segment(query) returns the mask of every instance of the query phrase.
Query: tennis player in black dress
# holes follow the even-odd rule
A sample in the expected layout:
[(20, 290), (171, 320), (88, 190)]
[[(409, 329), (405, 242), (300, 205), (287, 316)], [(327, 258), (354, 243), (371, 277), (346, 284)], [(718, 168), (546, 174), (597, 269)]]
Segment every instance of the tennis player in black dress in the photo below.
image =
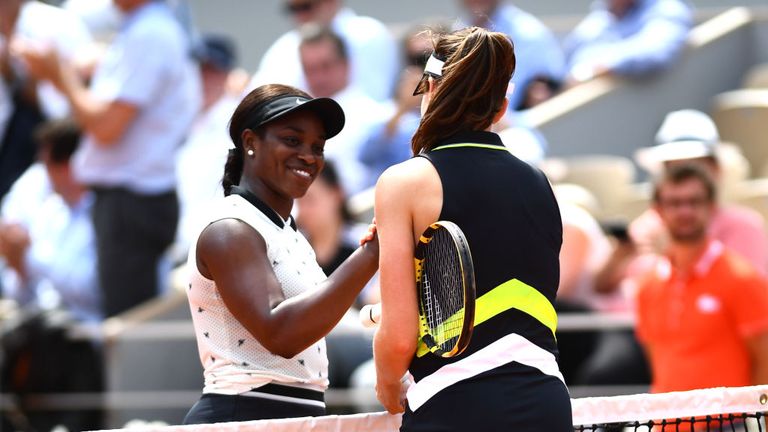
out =
[[(506, 35), (475, 27), (434, 37), (434, 50), (417, 91), (423, 93), (422, 121), (413, 139), (413, 153), (418, 156), (385, 171), (376, 187), (375, 211), (380, 241), (380, 266), (382, 309), (381, 323), (374, 340), (378, 398), (390, 413), (404, 412), (401, 431), (451, 430), (548, 431), (572, 431), (570, 398), (557, 364), (558, 353), (554, 334), (557, 320), (553, 307), (559, 280), (559, 252), (563, 236), (559, 209), (547, 179), (540, 171), (511, 155), (490, 127), (502, 118), (507, 108), (507, 88), (516, 63), (513, 47)], [(466, 235), (474, 262), (477, 296), (475, 325), (469, 347), (457, 357), (443, 358), (418, 350), (418, 310), (414, 274), (413, 248), (424, 229), (437, 219), (455, 222)], [(400, 382), (407, 370), (416, 382), (408, 388)]]

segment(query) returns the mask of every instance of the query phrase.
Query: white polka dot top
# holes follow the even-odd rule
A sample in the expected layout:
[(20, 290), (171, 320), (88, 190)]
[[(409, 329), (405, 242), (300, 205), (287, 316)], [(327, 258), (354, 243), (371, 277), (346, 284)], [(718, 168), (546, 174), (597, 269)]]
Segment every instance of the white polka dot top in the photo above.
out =
[[(205, 278), (199, 271), (196, 264), (195, 241), (192, 245), (189, 256), (190, 281), (187, 292), (201, 360), (204, 370), (204, 386), (203, 393), (240, 394), (269, 383), (296, 385), (316, 390), (325, 390), (328, 385), (328, 363), (324, 338), (290, 360), (271, 353), (260, 344), (235, 318), (226, 307), (213, 280)], [(209, 222), (229, 218), (235, 218), (248, 224), (260, 233), (266, 242), (268, 256), (286, 299), (292, 297), (313, 288), (327, 278), (317, 263), (314, 252), (306, 239), (290, 224), (284, 223), (278, 215), (261, 203), (262, 211), (239, 195), (231, 194), (216, 204)]]

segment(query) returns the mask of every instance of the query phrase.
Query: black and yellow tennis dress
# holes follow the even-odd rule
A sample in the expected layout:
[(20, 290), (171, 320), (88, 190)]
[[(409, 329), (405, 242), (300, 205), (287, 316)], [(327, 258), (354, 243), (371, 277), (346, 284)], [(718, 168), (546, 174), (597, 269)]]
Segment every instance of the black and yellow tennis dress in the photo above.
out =
[(562, 240), (562, 224), (557, 204), (548, 181), (542, 173), (509, 153), (497, 135), (489, 132), (470, 132), (454, 136), (424, 155), (435, 167), (440, 177), (443, 190), (443, 205), (439, 219), (455, 222), (465, 234), (471, 250), (475, 269), (477, 295), (474, 331), (469, 346), (461, 355), (447, 359), (430, 354), (420, 347), (409, 368), (416, 382), (408, 391), (408, 406), (404, 414), (401, 431), (545, 431), (549, 432), (572, 431), (570, 398), (557, 364), (557, 348), (554, 334), (557, 320), (553, 305), (559, 281), (559, 252)]

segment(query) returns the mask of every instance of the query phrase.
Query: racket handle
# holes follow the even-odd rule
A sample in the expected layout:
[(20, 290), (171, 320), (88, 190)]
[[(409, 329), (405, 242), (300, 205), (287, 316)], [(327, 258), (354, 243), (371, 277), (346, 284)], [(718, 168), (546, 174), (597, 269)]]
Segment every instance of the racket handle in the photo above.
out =
[(411, 385), (415, 383), (413, 377), (408, 370), (401, 379), (401, 383), (406, 389), (411, 386)]
[(379, 303), (364, 305), (359, 314), (360, 321), (363, 326), (364, 327), (368, 328), (377, 326), (380, 322), (381, 316), (381, 307)]

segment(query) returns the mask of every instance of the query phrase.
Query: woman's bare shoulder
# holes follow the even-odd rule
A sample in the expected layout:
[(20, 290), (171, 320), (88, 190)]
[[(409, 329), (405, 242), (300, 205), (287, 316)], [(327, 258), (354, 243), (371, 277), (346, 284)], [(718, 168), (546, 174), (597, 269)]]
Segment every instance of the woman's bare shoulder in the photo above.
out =
[(384, 172), (377, 183), (375, 195), (375, 211), (377, 220), (382, 221), (389, 215), (409, 215), (409, 225), (420, 229), (425, 227), (439, 216), (442, 208), (442, 186), (440, 178), (434, 166), (425, 158), (417, 157), (391, 167)]
[(387, 168), (380, 177), (376, 185), (377, 189), (382, 188), (398, 188), (413, 186), (424, 186), (425, 182), (440, 180), (433, 165), (426, 158), (420, 157), (415, 157)]
[(231, 255), (240, 254), (246, 251), (265, 249), (263, 237), (252, 226), (240, 219), (236, 218), (222, 218), (211, 223), (202, 231), (199, 237), (197, 245), (198, 249), (206, 252), (210, 252), (216, 255)]

